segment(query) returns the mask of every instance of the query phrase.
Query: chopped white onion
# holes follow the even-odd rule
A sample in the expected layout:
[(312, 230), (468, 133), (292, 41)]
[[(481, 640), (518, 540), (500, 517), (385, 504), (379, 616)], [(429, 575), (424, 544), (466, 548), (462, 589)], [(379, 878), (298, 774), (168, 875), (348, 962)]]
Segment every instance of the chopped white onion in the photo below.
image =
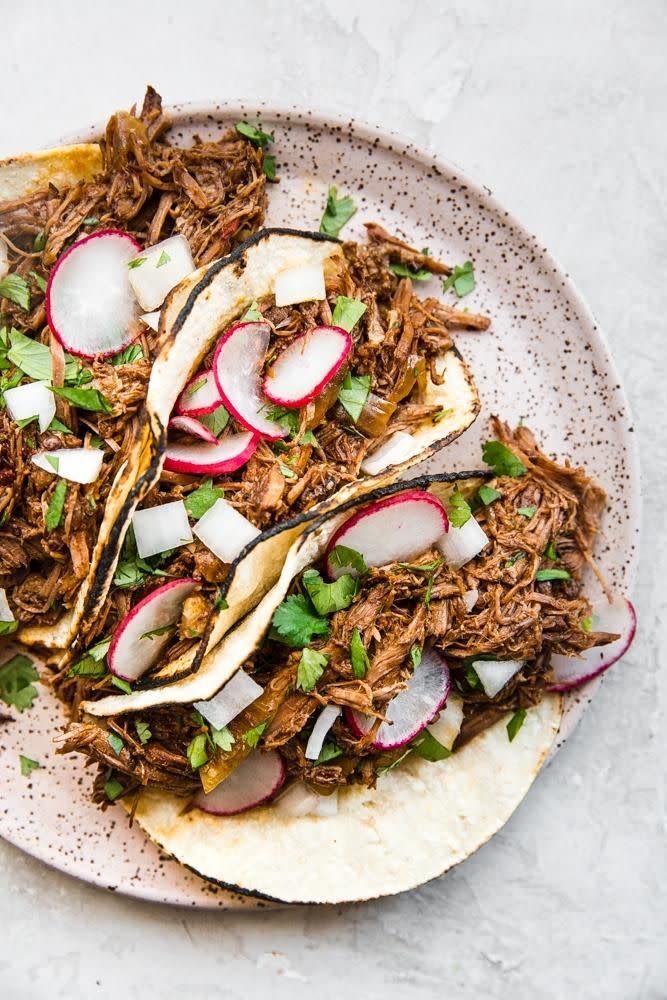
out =
[(10, 607), (7, 598), (5, 588), (0, 588), (0, 622), (11, 622), (15, 620), (14, 615)]
[(39, 431), (43, 433), (48, 427), (56, 414), (56, 406), (54, 394), (50, 389), (50, 381), (37, 381), (23, 384), (4, 391), (4, 397), (8, 412), (14, 421), (24, 421), (38, 416)]
[(274, 808), (284, 816), (298, 818), (308, 815), (312, 815), (324, 817), (335, 815), (338, 809), (338, 794), (337, 790), (330, 795), (323, 796), (312, 791), (305, 783), (297, 782), (290, 787), (276, 802)]
[(186, 509), (182, 500), (178, 500), (160, 505), (135, 511), (132, 520), (138, 554), (142, 559), (192, 542), (193, 538)]
[(301, 303), (306, 301), (323, 300), (326, 296), (323, 267), (322, 262), (311, 264), (303, 264), (280, 272), (275, 279), (275, 300), (278, 307)]
[(479, 597), (479, 591), (476, 589), (469, 589), (462, 595), (462, 599), (465, 605), (467, 612), (470, 613), (476, 604)]
[(526, 663), (522, 660), (508, 660), (504, 661), (484, 660), (475, 660), (472, 664), (489, 699), (495, 697), (509, 681)]
[(252, 679), (244, 670), (240, 668), (214, 697), (208, 700), (195, 702), (194, 706), (206, 720), (217, 729), (223, 728), (260, 696), (263, 692), (263, 688)]
[(194, 533), (222, 562), (229, 563), (233, 562), (247, 544), (259, 535), (260, 531), (255, 526), (224, 499), (218, 499), (212, 507), (199, 519), (194, 528)]
[(151, 329), (156, 332), (158, 332), (159, 321), (160, 317), (160, 309), (140, 315), (141, 320)]
[(467, 522), (460, 528), (455, 527), (450, 524), (448, 532), (441, 537), (437, 543), (438, 548), (446, 560), (447, 564), (455, 568), (459, 568), (480, 553), (489, 540), (487, 536), (475, 518), (471, 516)]
[(414, 456), (420, 447), (411, 434), (403, 431), (397, 431), (392, 435), (367, 457), (361, 464), (361, 471), (368, 475), (375, 475), (383, 471), (390, 466), (398, 464)]
[(9, 270), (9, 262), (7, 246), (4, 240), (0, 240), (0, 279), (6, 276)]
[(441, 711), (437, 719), (428, 725), (428, 731), (444, 746), (451, 751), (458, 735), (463, 721), (463, 701), (454, 691), (450, 691), (445, 707)]
[(98, 477), (103, 463), (104, 453), (100, 448), (66, 448), (38, 452), (31, 456), (31, 460), (38, 468), (72, 482), (87, 484), (94, 482)]
[(161, 306), (167, 295), (179, 282), (194, 270), (194, 264), (187, 239), (181, 235), (175, 235), (151, 247), (145, 249), (129, 262), (129, 281), (142, 309), (149, 313)]
[(331, 705), (327, 705), (318, 716), (306, 746), (305, 753), (305, 757), (310, 760), (316, 760), (319, 756), (326, 736), (334, 723), (341, 713), (341, 706)]

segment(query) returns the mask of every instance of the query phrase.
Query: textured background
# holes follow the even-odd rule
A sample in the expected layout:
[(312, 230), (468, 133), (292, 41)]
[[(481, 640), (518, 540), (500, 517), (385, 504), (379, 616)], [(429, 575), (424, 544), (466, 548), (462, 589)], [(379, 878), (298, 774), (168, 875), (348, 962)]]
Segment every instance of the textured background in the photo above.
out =
[(333, 997), (351, 989), (366, 997), (547, 998), (667, 998), (666, 906), (665, 719), (666, 685), (658, 654), (667, 644), (664, 577), (667, 450), (664, 431), (664, 378), (667, 374), (665, 264), (667, 259), (666, 192), (667, 6), (662, 0), (562, 0), (558, 5), (516, 0), (427, 4), (400, 0), (368, 0), (362, 5), (336, 1), (300, 3), (118, 0), (113, 4), (1, 2), (3, 59), (0, 63), (0, 156), (32, 148), (139, 99), (146, 80), (158, 86), (167, 102), (239, 97), (316, 106), (379, 123), (442, 153), (483, 182), (538, 235), (574, 277), (607, 333), (633, 405), (642, 453), (645, 498), (644, 557), (636, 593), (641, 628), (631, 656), (609, 676), (579, 729), (499, 836), (450, 877), (399, 899), (350, 908), (226, 916), (158, 908), (96, 891), (46, 868), (0, 842), (0, 993), (9, 1000), (37, 998), (253, 997)]

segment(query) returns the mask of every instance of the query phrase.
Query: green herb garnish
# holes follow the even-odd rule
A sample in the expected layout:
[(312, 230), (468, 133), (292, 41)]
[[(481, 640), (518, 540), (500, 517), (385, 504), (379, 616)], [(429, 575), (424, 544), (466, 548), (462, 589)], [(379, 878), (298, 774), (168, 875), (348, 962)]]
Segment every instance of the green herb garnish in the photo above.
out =
[(517, 513), (522, 516), (530, 519), (534, 516), (537, 510), (537, 506), (527, 506), (525, 507), (521, 507), (517, 509)]
[(436, 424), (449, 417), (455, 412), (453, 408), (447, 408), (439, 411), (433, 415), (432, 420)]
[(144, 745), (149, 742), (152, 736), (152, 733), (147, 722), (140, 720), (135, 720), (135, 730), (141, 744)]
[(447, 758), (451, 755), (451, 751), (438, 741), (427, 728), (411, 742), (410, 747), (417, 755), (426, 760), (433, 762), (439, 761)]
[(264, 148), (274, 141), (274, 135), (265, 131), (259, 126), (254, 126), (246, 122), (238, 122), (235, 126), (236, 131), (243, 136), (251, 141), (255, 145), (260, 148)]
[(421, 268), (412, 270), (402, 263), (398, 262), (389, 264), (390, 270), (397, 276), (403, 278), (408, 278), (417, 282), (425, 281), (432, 277), (432, 272), (425, 268)]
[(235, 739), (231, 731), (227, 726), (217, 729), (210, 724), (209, 729), (210, 739), (213, 745), (226, 752), (230, 751), (235, 742)]
[(354, 628), (352, 634), (350, 644), (350, 657), (353, 676), (357, 679), (364, 678), (370, 665), (370, 661), (362, 640), (359, 628)]
[(453, 287), (456, 294), (459, 298), (466, 296), (473, 291), (476, 285), (473, 263), (471, 261), (467, 261), (462, 265), (455, 266), (452, 272), (443, 283), (443, 293)]
[(156, 268), (160, 268), (164, 266), (171, 261), (170, 255), (164, 250), (162, 250), (156, 263)]
[(31, 707), (38, 693), (32, 682), (39, 680), (39, 675), (32, 661), (27, 657), (21, 654), (17, 654), (0, 666), (0, 697), (7, 705), (15, 707), (19, 712)]
[(262, 722), (247, 731), (243, 735), (243, 739), (246, 744), (252, 748), (256, 748), (262, 735), (268, 726), (268, 720), (263, 722)]
[(328, 741), (324, 743), (317, 760), (314, 763), (318, 765), (337, 758), (343, 755), (343, 750), (336, 745), (333, 741)]
[(123, 740), (116, 732), (109, 731), (107, 734), (107, 743), (110, 745), (116, 756), (120, 756), (125, 745)]
[(332, 325), (337, 326), (350, 333), (359, 320), (367, 310), (366, 304), (358, 299), (352, 298), (345, 296), (338, 296), (335, 305), (332, 317)]
[(45, 293), (47, 288), (47, 283), (45, 279), (35, 271), (29, 271), (30, 275), (39, 289), (43, 293)]
[(0, 636), (4, 636), (12, 634), (17, 630), (19, 624), (17, 620), (0, 620)]
[(133, 259), (129, 261), (127, 265), (129, 269), (135, 269), (141, 266), (145, 263), (148, 258), (146, 256), (142, 256)]
[(25, 777), (29, 776), (34, 769), (39, 769), (43, 766), (37, 761), (21, 754), (19, 757), (21, 775)]
[(216, 502), (219, 499), (223, 498), (224, 494), (223, 490), (213, 485), (213, 480), (209, 478), (203, 481), (200, 486), (188, 495), (184, 501), (184, 505), (189, 516), (196, 520), (200, 519)]
[(298, 648), (302, 647), (311, 642), (314, 636), (329, 636), (329, 626), (326, 619), (316, 614), (310, 602), (304, 595), (290, 595), (276, 610), (272, 619), (272, 638), (276, 638), (288, 645)]
[(558, 556), (553, 539), (549, 544), (544, 554), (547, 559), (554, 561), (558, 561)]
[(586, 616), (580, 620), (579, 624), (581, 629), (585, 632), (590, 633), (593, 629), (593, 620), (592, 616)]
[(522, 708), (515, 712), (507, 724), (506, 728), (509, 741), (512, 742), (521, 728), (523, 724), (527, 714), (526, 710)]
[(257, 301), (253, 301), (248, 309), (242, 318), (242, 322), (260, 322), (262, 319), (262, 314), (260, 313)]
[(479, 498), (484, 505), (489, 505), (501, 498), (502, 494), (488, 485), (484, 484), (479, 487), (478, 494)]
[(17, 274), (9, 274), (0, 280), (0, 298), (5, 298), (16, 304), (25, 311), (29, 311), (30, 307), (30, 291), (29, 286), (25, 278)]
[(141, 345), (137, 344), (132, 344), (110, 358), (111, 364), (115, 366), (119, 366), (135, 362), (144, 358), (144, 354)]
[(422, 648), (417, 644), (413, 644), (410, 650), (410, 655), (412, 662), (414, 670), (419, 666), (422, 660)]
[(554, 568), (548, 568), (544, 569), (539, 569), (535, 575), (535, 581), (539, 582), (543, 582), (559, 580), (567, 580), (571, 579), (571, 575), (567, 570)]
[(45, 526), (48, 533), (54, 530), (61, 524), (68, 487), (66, 481), (60, 480), (56, 485), (50, 499), (45, 517)]
[(206, 763), (208, 759), (207, 746), (207, 733), (197, 733), (187, 746), (186, 753), (190, 766), (193, 771), (198, 769)]
[(362, 554), (353, 549), (343, 545), (336, 545), (328, 556), (328, 563), (332, 569), (353, 569), (361, 575), (366, 573), (368, 569)]
[(371, 375), (355, 376), (348, 372), (338, 393), (338, 400), (355, 423), (358, 421), (370, 392), (371, 382)]
[(337, 195), (337, 187), (332, 185), (328, 189), (326, 205), (320, 224), (320, 232), (336, 238), (344, 226), (352, 217), (358, 211), (351, 196), (345, 196), (339, 199)]
[(220, 405), (210, 413), (201, 415), (197, 419), (212, 431), (217, 438), (228, 424), (230, 418), (227, 410), (224, 405)]
[(494, 471), (499, 476), (506, 475), (512, 477), (516, 477), (523, 476), (527, 471), (526, 467), (510, 449), (500, 442), (496, 440), (492, 440), (484, 443), (482, 454), (483, 459)]
[(272, 180), (276, 178), (276, 163), (275, 158), (272, 154), (265, 153), (262, 160), (262, 169), (267, 179)]
[(109, 801), (115, 801), (118, 797), (124, 793), (125, 789), (118, 779), (109, 776), (104, 785), (104, 791)]
[(449, 520), (452, 526), (456, 528), (461, 528), (469, 521), (472, 515), (470, 506), (465, 498), (458, 489), (450, 496), (449, 507)]
[(302, 651), (300, 660), (297, 669), (296, 687), (306, 693), (312, 691), (323, 672), (328, 662), (328, 657), (324, 654), (310, 648), (306, 646)]
[(512, 566), (518, 561), (527, 557), (525, 551), (518, 550), (514, 553), (505, 561), (504, 566), (509, 569)]
[(302, 582), (318, 614), (323, 616), (349, 607), (358, 589), (357, 580), (347, 573), (331, 583), (326, 583), (317, 570), (309, 569), (302, 575)]
[(103, 394), (97, 389), (65, 388), (51, 386), (51, 391), (58, 396), (65, 399), (73, 405), (78, 408), (94, 412), (102, 412), (108, 414), (112, 412), (112, 408), (110, 404)]

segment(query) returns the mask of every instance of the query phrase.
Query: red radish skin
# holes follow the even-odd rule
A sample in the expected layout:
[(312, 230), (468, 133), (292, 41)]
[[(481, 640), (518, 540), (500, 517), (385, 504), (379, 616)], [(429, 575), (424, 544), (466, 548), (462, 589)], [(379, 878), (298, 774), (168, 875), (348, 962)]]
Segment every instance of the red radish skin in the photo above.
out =
[(183, 432), (204, 441), (209, 444), (216, 445), (218, 440), (211, 430), (193, 417), (178, 415), (171, 418), (168, 425), (168, 429)]
[(179, 619), (183, 603), (198, 583), (193, 578), (181, 578), (167, 583), (151, 592), (125, 615), (115, 632), (108, 651), (107, 660), (110, 672), (116, 676), (129, 682), (138, 680), (158, 658), (161, 650), (170, 640), (170, 633), (149, 638), (141, 638), (147, 633)]
[[(178, 415), (198, 416), (210, 414), (222, 404), (222, 402), (212, 370), (207, 370), (193, 377), (187, 384), (176, 402), (176, 411)], [(192, 392), (192, 387), (203, 381), (204, 385)]]
[[(294, 339), (272, 364), (262, 386), (264, 394), (270, 401), (287, 408), (298, 408), (304, 406), (320, 394), (324, 388), (340, 370), (351, 352), (353, 344), (350, 334), (341, 328), (334, 326), (320, 326), (312, 329)], [(291, 381), (294, 392), (287, 392)], [(315, 357), (319, 346), (321, 357)]]
[[(132, 343), (142, 331), (139, 322), (139, 306), (135, 301), (127, 276), (127, 262), (142, 249), (140, 244), (127, 233), (114, 229), (98, 231), (78, 240), (61, 255), (50, 272), (45, 297), (45, 305), (47, 322), (56, 339), (72, 355), (89, 358), (105, 358), (115, 355)], [(63, 304), (57, 301), (60, 295), (62, 283), (67, 281), (67, 273), (75, 256), (86, 252), (88, 248), (96, 249), (102, 239), (119, 241), (118, 279), (120, 292), (127, 290), (126, 305), (131, 302), (135, 308), (128, 311), (128, 329), (118, 337), (118, 342), (107, 350), (88, 350), (72, 336), (73, 329), (68, 336), (66, 328), (67, 320), (63, 314)], [(109, 314), (112, 318), (115, 312), (109, 304)]]
[[(261, 373), (269, 343), (271, 327), (261, 322), (238, 323), (223, 334), (219, 341), (214, 355), (213, 372), (222, 401), (232, 416), (244, 427), (268, 440), (278, 440), (288, 435), (289, 431), (262, 414), (268, 403), (261, 394)], [(247, 353), (244, 353), (242, 337), (246, 339)]]
[[(556, 682), (549, 689), (560, 693), (577, 688), (605, 672), (625, 654), (633, 642), (637, 626), (636, 610), (628, 598), (618, 598), (611, 603), (606, 602), (593, 611), (594, 627), (597, 631), (604, 631), (619, 635), (619, 639), (605, 646), (592, 647), (584, 652), (581, 657), (567, 657), (556, 654), (551, 657), (551, 667)], [(600, 621), (594, 621), (599, 616)]]
[(448, 531), (449, 523), (445, 507), (434, 495), (422, 490), (407, 491), (375, 502), (354, 514), (335, 531), (328, 544), (325, 556), (325, 563), (328, 575), (332, 580), (347, 572), (357, 575), (351, 567), (334, 567), (330, 562), (330, 554), (337, 545), (345, 546), (360, 552), (368, 566), (375, 567), (398, 561), (411, 561), (430, 549), (442, 535)]
[[(434, 720), (445, 704), (451, 689), (451, 675), (446, 661), (432, 649), (423, 650), (422, 660), (411, 676), (406, 687), (388, 703), (386, 715), (388, 720), (380, 725), (372, 745), (376, 749), (389, 750), (398, 749), (408, 744)], [(346, 706), (345, 718), (348, 725), (358, 738), (366, 735), (376, 720)]]
[(213, 475), (220, 475), (233, 472), (245, 465), (256, 450), (261, 439), (247, 430), (220, 440), (214, 439), (215, 443), (184, 445), (175, 444), (167, 446), (164, 468), (169, 471)]
[(277, 751), (264, 752), (255, 750), (224, 780), (212, 791), (207, 794), (202, 791), (193, 800), (193, 806), (204, 812), (217, 816), (230, 816), (240, 814), (266, 802), (276, 794), (285, 781), (286, 771), (283, 759)]

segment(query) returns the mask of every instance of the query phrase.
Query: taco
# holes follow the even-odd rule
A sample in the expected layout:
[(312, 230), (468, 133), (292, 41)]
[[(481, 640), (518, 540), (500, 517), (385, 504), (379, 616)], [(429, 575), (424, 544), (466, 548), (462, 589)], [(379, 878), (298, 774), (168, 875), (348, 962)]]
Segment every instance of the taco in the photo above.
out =
[[(91, 587), (109, 553), (110, 533), (120, 499), (133, 483), (134, 470), (128, 461), (142, 424), (141, 412), (153, 360), (159, 352), (158, 310), (165, 296), (186, 274), (229, 251), (262, 224), (266, 198), (262, 150), (231, 128), (217, 140), (179, 149), (164, 137), (169, 124), (155, 90), (149, 88), (141, 111), (114, 114), (100, 143), (68, 146), (0, 162), (0, 580), (0, 633), (14, 632), (24, 644), (65, 649), (75, 637)], [(112, 491), (117, 494), (116, 505), (106, 503)]]
[(342, 902), (403, 891), (440, 874), (475, 850), (507, 820), (544, 762), (559, 728), (562, 686), (590, 675), (591, 656), (613, 662), (629, 643), (630, 629), (607, 629), (604, 623), (632, 617), (627, 601), (607, 603), (597, 610), (582, 592), (582, 573), (589, 564), (605, 501), (605, 493), (580, 470), (544, 457), (525, 426), (514, 433), (495, 421), (495, 440), (486, 443), (483, 456), (495, 471), (442, 474), (387, 485), (323, 515), (304, 531), (287, 554), (278, 583), (205, 660), (197, 673), (164, 687), (109, 698), (92, 691), (81, 721), (69, 727), (61, 752), (79, 751), (100, 765), (93, 796), (104, 805), (119, 798), (149, 835), (178, 860), (204, 876), (243, 892), (290, 902)]
[[(131, 454), (132, 485), (121, 484), (106, 562), (92, 586), (70, 662), (87, 649), (100, 650), (111, 636), (107, 659), (111, 674), (102, 684), (158, 686), (196, 671), (228, 630), (259, 602), (276, 580), (288, 549), (311, 521), (335, 505), (393, 479), (455, 438), (474, 421), (480, 406), (472, 376), (452, 341), (452, 328), (485, 329), (489, 320), (415, 296), (411, 280), (391, 270), (399, 259), (440, 273), (449, 269), (370, 226), (368, 244), (342, 243), (324, 234), (270, 228), (256, 234), (223, 259), (195, 272), (173, 291), (161, 315), (162, 348), (154, 363), (147, 391), (145, 421)], [(66, 700), (78, 703), (86, 692), (75, 663), (58, 689)]]

